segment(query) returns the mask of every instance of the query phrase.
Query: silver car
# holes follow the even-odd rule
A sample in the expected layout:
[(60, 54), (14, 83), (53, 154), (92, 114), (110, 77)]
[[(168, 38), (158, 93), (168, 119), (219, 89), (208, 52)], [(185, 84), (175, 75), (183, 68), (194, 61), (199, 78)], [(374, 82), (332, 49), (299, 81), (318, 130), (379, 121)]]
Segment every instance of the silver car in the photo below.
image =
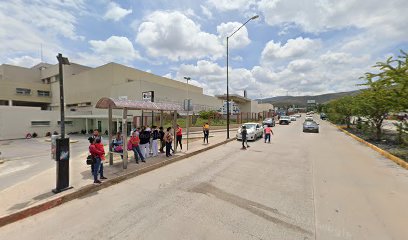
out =
[(319, 124), (314, 121), (305, 121), (303, 124), (303, 132), (312, 132), (319, 133)]
[(264, 128), (258, 123), (244, 123), (237, 131), (237, 132), (236, 136), (237, 140), (242, 140), (242, 136), (241, 132), (242, 130), (242, 126), (246, 126), (247, 132), (247, 140), (255, 140), (263, 137)]

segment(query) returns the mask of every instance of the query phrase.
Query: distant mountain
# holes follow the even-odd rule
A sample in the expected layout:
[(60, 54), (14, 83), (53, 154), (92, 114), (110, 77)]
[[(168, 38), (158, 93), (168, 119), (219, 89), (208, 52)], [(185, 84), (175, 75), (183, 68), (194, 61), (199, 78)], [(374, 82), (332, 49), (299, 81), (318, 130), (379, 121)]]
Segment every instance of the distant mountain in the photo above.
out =
[(344, 96), (352, 95), (357, 95), (359, 92), (359, 90), (355, 90), (357, 91), (343, 92), (326, 94), (311, 96), (279, 96), (270, 98), (260, 99), (255, 99), (260, 103), (270, 103), (278, 107), (282, 107), (291, 105), (295, 105), (299, 107), (306, 107), (307, 103), (307, 100), (314, 100), (319, 104), (323, 104), (328, 102), (334, 99), (340, 98)]

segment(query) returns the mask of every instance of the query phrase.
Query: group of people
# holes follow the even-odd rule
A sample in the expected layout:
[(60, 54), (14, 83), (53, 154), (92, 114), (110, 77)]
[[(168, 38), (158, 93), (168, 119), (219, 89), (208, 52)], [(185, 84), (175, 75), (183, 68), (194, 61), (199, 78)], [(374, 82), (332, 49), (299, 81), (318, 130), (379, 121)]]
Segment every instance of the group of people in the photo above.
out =
[[(241, 132), (242, 136), (242, 150), (246, 150), (249, 146), (250, 147), (248, 144), (247, 134), (247, 130), (245, 125), (243, 125), (242, 128)], [(265, 125), (264, 128), (264, 140), (265, 144), (268, 140), (269, 145), (271, 142), (271, 135), (275, 135), (274, 134), (271, 127), (267, 125)]]
[[(178, 124), (174, 131), (172, 131), (172, 127), (168, 127), (165, 132), (163, 127), (158, 127), (153, 125), (152, 127), (144, 126), (132, 129), (129, 140), (127, 142), (127, 151), (133, 151), (135, 161), (138, 165), (140, 161), (146, 163), (146, 159), (151, 156), (153, 157), (158, 156), (159, 153), (166, 153), (166, 157), (170, 157), (174, 152), (173, 145), (174, 133), (176, 136), (175, 150), (179, 147), (183, 150), (182, 142), (183, 130)], [(94, 179), (94, 183), (98, 184), (106, 178), (103, 174), (103, 162), (105, 159), (105, 153), (101, 137), (98, 130), (95, 129), (92, 136), (88, 138), (90, 144), (89, 149), (90, 154), (94, 160), (94, 164), (91, 165), (91, 169)], [(123, 158), (123, 151), (124, 139), (121, 133), (119, 131), (115, 136), (112, 142), (112, 147), (111, 151), (121, 154), (121, 158)], [(208, 144), (209, 132), (209, 124), (205, 123), (203, 126), (203, 142)], [(98, 179), (98, 174), (101, 177)]]

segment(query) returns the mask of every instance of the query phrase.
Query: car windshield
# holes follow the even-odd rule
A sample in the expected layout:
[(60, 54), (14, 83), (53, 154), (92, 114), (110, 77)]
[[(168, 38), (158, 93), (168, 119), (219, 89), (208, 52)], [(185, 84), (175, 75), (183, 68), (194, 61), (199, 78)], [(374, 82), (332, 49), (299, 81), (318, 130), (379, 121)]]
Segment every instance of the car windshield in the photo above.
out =
[(305, 125), (313, 125), (315, 123), (312, 121), (309, 121), (305, 122)]
[(245, 125), (247, 129), (255, 129), (256, 128), (256, 124), (244, 124), (244, 127)]

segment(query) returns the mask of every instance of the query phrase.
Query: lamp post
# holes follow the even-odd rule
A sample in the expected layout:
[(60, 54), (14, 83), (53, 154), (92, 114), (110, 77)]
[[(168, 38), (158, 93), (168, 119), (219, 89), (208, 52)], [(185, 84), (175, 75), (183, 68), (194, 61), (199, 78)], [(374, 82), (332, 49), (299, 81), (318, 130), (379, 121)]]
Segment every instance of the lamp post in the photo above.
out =
[(60, 52), (57, 56), (57, 59), (59, 63), (59, 77), (60, 97), (60, 114), (61, 134), (61, 138), (65, 138), (65, 120), (64, 103), (64, 99), (63, 80), (63, 65), (70, 65), (70, 63), (67, 57), (63, 57), (61, 53)]
[(52, 190), (55, 194), (66, 190), (73, 187), (69, 187), (69, 161), (70, 155), (69, 142), (69, 138), (65, 138), (65, 123), (64, 100), (63, 77), (63, 65), (70, 65), (68, 58), (64, 57), (60, 53), (56, 56), (59, 64), (59, 76), (60, 98), (60, 111), (61, 137), (58, 139), (56, 139), (56, 150), (55, 159), (57, 164), (56, 169), (56, 188)]
[(189, 86), (188, 81), (192, 79), (189, 77), (184, 77), (185, 80), (186, 78), (187, 84), (187, 112), (186, 125), (187, 137), (186, 141), (187, 139), (187, 151), (188, 151), (189, 135), (189, 109), (190, 105), (189, 94)]
[(229, 139), (229, 121), (230, 117), (229, 102), (229, 71), (228, 67), (229, 63), (229, 48), (228, 50), (229, 44), (229, 38), (230, 38), (238, 31), (250, 21), (255, 19), (259, 17), (257, 14), (249, 19), (244, 23), (236, 30), (231, 34), (232, 35), (227, 36), (227, 73), (227, 139)]

